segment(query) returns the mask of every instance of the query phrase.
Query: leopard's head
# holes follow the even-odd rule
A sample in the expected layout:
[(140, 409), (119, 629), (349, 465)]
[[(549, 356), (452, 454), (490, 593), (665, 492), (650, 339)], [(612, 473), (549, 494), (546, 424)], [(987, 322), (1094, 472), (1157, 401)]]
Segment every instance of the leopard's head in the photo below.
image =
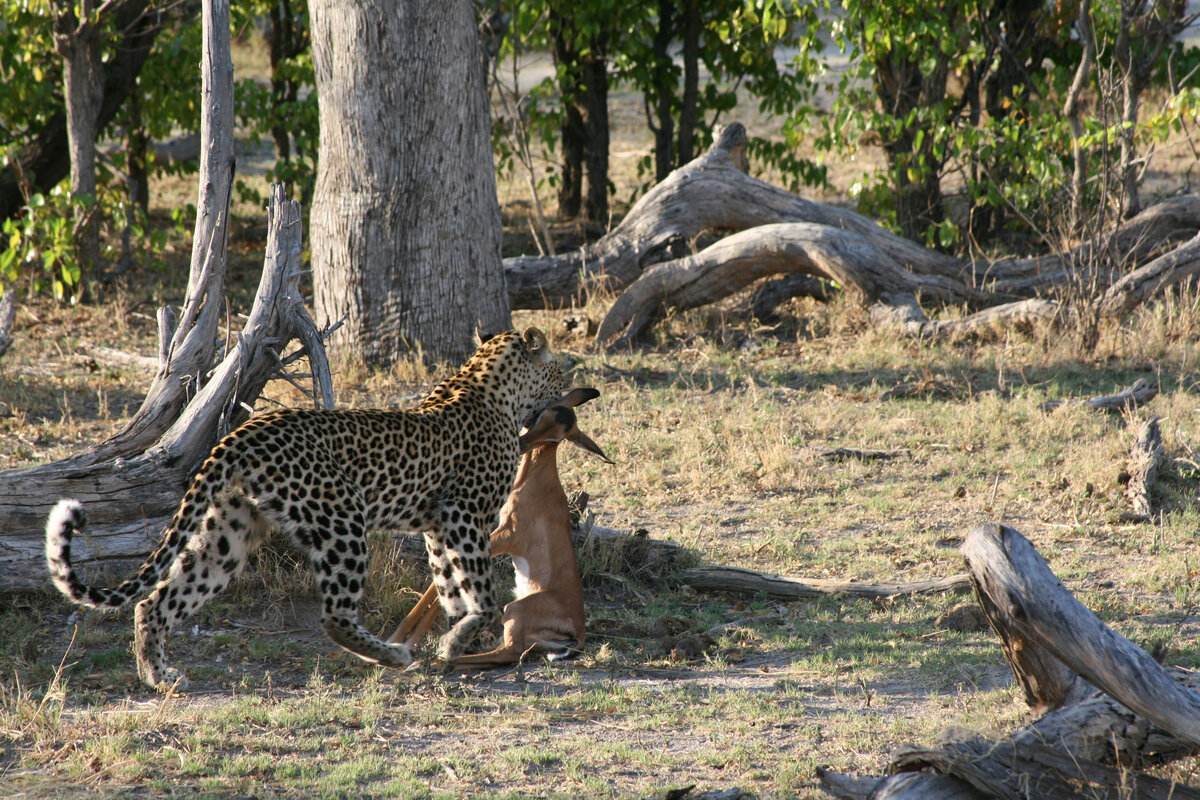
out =
[(459, 375), (476, 385), (484, 387), (490, 398), (511, 408), (516, 422), (520, 424), (532, 413), (554, 403), (562, 396), (565, 386), (563, 371), (550, 349), (545, 334), (534, 326), (522, 332), (512, 330), (490, 336), (479, 336), (480, 347), (464, 366)]

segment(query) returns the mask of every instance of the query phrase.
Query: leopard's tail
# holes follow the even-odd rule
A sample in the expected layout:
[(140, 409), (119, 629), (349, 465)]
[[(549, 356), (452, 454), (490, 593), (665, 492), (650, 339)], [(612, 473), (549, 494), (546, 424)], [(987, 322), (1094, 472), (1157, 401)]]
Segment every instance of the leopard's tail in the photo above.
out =
[(115, 587), (109, 588), (90, 587), (82, 583), (71, 563), (71, 543), (74, 535), (83, 529), (86, 521), (82, 505), (78, 500), (60, 500), (49, 516), (46, 528), (45, 551), (46, 559), (52, 581), (61, 592), (75, 603), (95, 608), (117, 609), (146, 594), (158, 582), (178, 556), (185, 540), (172, 526), (171, 535), (166, 537), (149, 560), (142, 565), (137, 574)]

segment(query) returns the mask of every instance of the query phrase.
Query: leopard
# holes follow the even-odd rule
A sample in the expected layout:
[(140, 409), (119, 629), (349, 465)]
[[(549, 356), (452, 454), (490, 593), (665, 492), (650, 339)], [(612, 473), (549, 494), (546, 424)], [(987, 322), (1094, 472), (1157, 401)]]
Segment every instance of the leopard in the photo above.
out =
[(257, 414), (220, 440), (203, 462), (154, 551), (134, 575), (111, 589), (84, 585), (71, 563), (71, 539), (86, 528), (83, 504), (73, 499), (60, 500), (47, 519), (45, 553), (53, 585), (72, 602), (87, 607), (116, 610), (141, 597), (134, 611), (134, 651), (139, 679), (159, 691), (187, 689), (187, 676), (166, 662), (167, 634), (244, 571), (249, 555), (274, 532), (282, 532), (311, 564), (321, 601), (321, 626), (333, 642), (366, 662), (400, 669), (413, 663), (409, 646), (386, 643), (369, 632), (358, 618), (368, 565), (367, 533), (374, 530), (410, 530), (422, 533), (430, 570), (450, 626), (438, 644), (438, 659), (447, 664), (457, 658), (496, 612), (489, 535), (513, 483), (520, 455), (519, 433), (523, 425), (564, 393), (564, 373), (541, 330), (532, 328), (479, 338), (479, 347), (455, 375), (437, 384), (420, 404), (405, 410), (279, 409)]

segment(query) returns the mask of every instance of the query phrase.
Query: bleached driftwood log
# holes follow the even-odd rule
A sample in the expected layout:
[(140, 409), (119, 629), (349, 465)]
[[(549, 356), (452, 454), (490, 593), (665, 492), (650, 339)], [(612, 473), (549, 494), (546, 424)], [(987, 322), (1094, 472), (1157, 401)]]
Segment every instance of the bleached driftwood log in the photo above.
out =
[[(1200, 675), (1164, 667), (1145, 652), (1103, 624), (1065, 589), (1027, 540), (1012, 528), (990, 523), (971, 532), (962, 547), (976, 595), (1032, 708), (1045, 713), (1039, 720), (998, 741), (957, 730), (948, 731), (934, 748), (904, 747), (893, 756), (891, 774), (871, 785), (870, 797), (909, 800), (928, 797), (965, 798), (1071, 798), (1094, 797), (1200, 798), (1200, 791), (1144, 774), (1140, 769), (1200, 752)], [(845, 780), (826, 770), (822, 779), (825, 789), (840, 797), (856, 797), (866, 782)]]
[(157, 543), (158, 536), (178, 504), (190, 478), (221, 435), (245, 419), (264, 386), (283, 367), (279, 353), (294, 338), (302, 341), (313, 365), (315, 390), (321, 407), (332, 407), (332, 387), (320, 335), (304, 307), (298, 284), (302, 275), (300, 205), (285, 198), (281, 185), (272, 187), (266, 260), (259, 289), (245, 327), (229, 345), (229, 353), (211, 372), (200, 388), (172, 420), (150, 419), (157, 428), (169, 423), (162, 435), (141, 453), (99, 461), (70, 459), (37, 467), (0, 473), (0, 590), (29, 589), (46, 583), (43, 549), (43, 527), (51, 506), (62, 497), (81, 499), (90, 518), (86, 537), (73, 548), (73, 558), (86, 574), (110, 562), (122, 571), (130, 560), (141, 560)]
[[(875, 325), (896, 325), (909, 336), (938, 336), (974, 333), (996, 326), (1058, 317), (1059, 308), (1043, 296), (1081, 279), (1112, 289), (1097, 301), (1100, 314), (1116, 316), (1200, 271), (1200, 241), (1179, 246), (1200, 232), (1200, 195), (1177, 196), (1154, 206), (1102, 236), (1057, 255), (989, 261), (957, 259), (901, 238), (856, 212), (808, 201), (747, 175), (745, 127), (735, 122), (722, 130), (709, 151), (677, 170), (640, 199), (611, 233), (579, 250), (554, 256), (506, 258), (506, 280), (513, 308), (557, 307), (581, 303), (599, 287), (624, 293), (602, 323), (596, 337), (602, 345), (627, 346), (668, 308), (685, 309), (714, 302), (765, 276), (777, 274), (815, 276), (834, 281), (871, 309)], [(965, 304), (980, 310), (962, 319), (930, 321), (916, 297), (944, 304)], [(694, 238), (704, 231), (728, 236), (700, 252), (692, 252)], [(774, 285), (773, 290), (788, 286), (809, 294), (819, 289), (809, 282), (791, 281)], [(1160, 256), (1126, 276), (1113, 264), (1139, 264)], [(781, 295), (774, 290), (763, 310), (780, 303)]]

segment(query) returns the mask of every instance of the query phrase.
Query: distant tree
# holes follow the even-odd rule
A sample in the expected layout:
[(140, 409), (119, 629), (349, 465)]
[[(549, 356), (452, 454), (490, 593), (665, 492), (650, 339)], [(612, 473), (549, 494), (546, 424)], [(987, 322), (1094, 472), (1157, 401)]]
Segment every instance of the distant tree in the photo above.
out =
[[(860, 209), (884, 220), (909, 237), (947, 247), (961, 243), (963, 222), (973, 239), (986, 240), (1013, 224), (1058, 227), (1052, 217), (1069, 207), (1061, 187), (1075, 185), (1093, 207), (1104, 208), (1105, 165), (1125, 164), (1111, 194), (1122, 206), (1126, 217), (1140, 209), (1135, 185), (1143, 166), (1136, 154), (1136, 140), (1159, 135), (1137, 117), (1138, 99), (1155, 76), (1165, 84), (1164, 58), (1187, 19), (1183, 2), (1151, 3), (1138, 0), (1102, 0), (1084, 5), (1090, 18), (1080, 27), (1080, 4), (1037, 0), (1004, 0), (984, 5), (968, 0), (882, 3), (844, 0), (831, 28), (833, 42), (849, 57), (849, 68), (843, 71), (817, 147), (846, 158), (865, 145), (880, 145), (888, 159), (885, 172), (864, 175), (856, 186)], [(962, 213), (948, 214), (946, 192), (952, 176)], [(801, 49), (813, 53), (821, 46), (816, 29), (801, 40)], [(1087, 88), (1092, 112), (1084, 118), (1077, 98)], [(1067, 170), (1090, 161), (1091, 171), (1072, 180)]]
[[(47, 193), (70, 173), (71, 164), (68, 137), (67, 111), (63, 98), (64, 71), (60, 59), (52, 57), (56, 50), (55, 36), (62, 37), (62, 47), (71, 50), (69, 8), (60, 7), (64, 16), (56, 35), (53, 17), (40, 12), (37, 4), (4, 4), (4, 25), (0, 27), (0, 50), (6, 54), (0, 65), (0, 155), (6, 168), (0, 170), (0, 221), (18, 215), (32, 193)], [(101, 24), (83, 22), (86, 35), (100, 37), (109, 48), (100, 65), (101, 98), (91, 126), (100, 131), (113, 120), (134, 86), (159, 29), (157, 15), (146, 13), (150, 0), (126, 0), (107, 6)], [(75, 32), (82, 24), (75, 14)], [(90, 59), (85, 46), (80, 58)]]
[[(551, 2), (548, 9), (550, 36), (562, 106), (561, 138), (562, 169), (558, 195), (560, 215), (566, 218), (578, 217), (582, 208), (588, 220), (604, 223), (608, 216), (609, 118), (608, 114), (609, 60), (608, 50), (616, 36), (614, 4), (610, 2), (595, 2), (587, 4)], [(582, 203), (585, 174), (587, 181), (586, 203)]]
[(490, 143), (489, 120), (472, 3), (468, 0), (420, 0), (399, 4), (377, 0), (348, 4), (330, 0), (310, 0), (311, 36), (320, 114), (320, 157), (311, 215), (311, 246), (317, 317), (333, 321), (346, 315), (342, 348), (372, 364), (387, 364), (415, 351), (432, 360), (460, 361), (474, 349), (472, 334), (477, 325), (490, 332), (509, 327), (510, 317), (500, 258), (501, 226)]
[[(793, 44), (817, 25), (817, 11), (806, 3), (782, 0), (751, 4), (738, 0), (659, 0), (653, 3), (630, 3), (623, 0), (588, 0), (567, 5), (561, 0), (521, 0), (515, 3), (507, 42), (520, 41), (526, 50), (543, 46), (553, 54), (557, 73), (534, 90), (534, 101), (525, 108), (548, 150), (560, 149), (560, 172), (551, 179), (557, 183), (560, 213), (569, 218), (583, 211), (589, 219), (607, 223), (608, 161), (608, 130), (607, 97), (610, 86), (629, 86), (641, 94), (647, 124), (655, 138), (653, 152), (641, 166), (657, 180), (689, 161), (710, 141), (713, 127), (737, 104), (739, 93), (754, 96), (765, 110), (784, 118), (808, 106), (817, 62), (804, 52), (790, 66), (775, 58), (779, 49)], [(793, 184), (821, 184), (825, 170), (793, 153), (801, 134), (796, 128), (785, 131), (785, 142), (773, 144), (757, 137), (750, 144), (756, 158), (791, 175)]]

